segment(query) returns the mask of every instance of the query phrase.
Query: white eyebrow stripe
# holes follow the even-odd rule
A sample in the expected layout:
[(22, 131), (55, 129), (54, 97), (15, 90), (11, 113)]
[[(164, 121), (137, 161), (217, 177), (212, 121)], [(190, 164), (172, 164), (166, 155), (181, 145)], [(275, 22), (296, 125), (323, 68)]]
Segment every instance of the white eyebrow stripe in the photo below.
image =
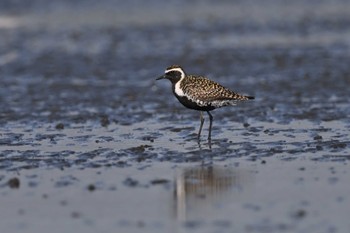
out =
[(165, 73), (166, 73), (173, 71), (177, 71), (182, 72), (184, 71), (180, 68), (171, 68), (173, 69), (166, 70)]
[(185, 75), (184, 71), (180, 68), (172, 68), (174, 69), (166, 70), (165, 73), (173, 72), (171, 71), (177, 71), (181, 73), (181, 78), (182, 80), (185, 76)]

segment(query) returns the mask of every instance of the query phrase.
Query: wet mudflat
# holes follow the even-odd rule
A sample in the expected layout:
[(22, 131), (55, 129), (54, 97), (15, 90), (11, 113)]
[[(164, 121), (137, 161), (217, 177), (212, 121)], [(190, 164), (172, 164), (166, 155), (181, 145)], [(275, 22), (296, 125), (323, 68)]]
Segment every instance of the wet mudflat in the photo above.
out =
[[(63, 232), (73, 230), (77, 232), (336, 232), (348, 232), (350, 228), (348, 217), (350, 212), (349, 183), (350, 135), (350, 91), (350, 27), (349, 4), (345, 1), (315, 3), (267, 1), (264, 8), (254, 1), (230, 3), (164, 3), (153, 1), (141, 8), (134, 3), (112, 2), (72, 4), (68, 1), (44, 4), (39, 0), (23, 5), (1, 2), (0, 27), (0, 206), (0, 232)], [(254, 101), (214, 111), (213, 139), (210, 145), (206, 139), (208, 123), (206, 118), (201, 140), (197, 142), (196, 135), (199, 125), (199, 113), (182, 107), (173, 96), (168, 81), (154, 81), (170, 64), (181, 64), (188, 73), (204, 74), (238, 92), (257, 96)], [(182, 9), (183, 4), (188, 6), (187, 10)]]

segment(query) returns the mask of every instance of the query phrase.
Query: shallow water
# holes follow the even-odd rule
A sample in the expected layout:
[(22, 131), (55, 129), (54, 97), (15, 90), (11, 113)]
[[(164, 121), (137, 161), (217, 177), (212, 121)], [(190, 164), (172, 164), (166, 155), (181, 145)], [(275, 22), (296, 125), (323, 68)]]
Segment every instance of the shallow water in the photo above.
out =
[[(68, 1), (44, 3), (40, 0), (32, 0), (23, 5), (6, 2), (0, 3), (0, 169), (0, 232), (61, 232), (73, 229), (77, 232), (254, 232), (348, 232), (350, 228), (347, 218), (350, 208), (349, 192), (350, 124), (349, 90), (350, 78), (349, 4), (345, 1), (307, 3), (301, 2), (267, 1), (264, 8), (254, 1), (229, 3), (195, 2), (171, 2), (167, 4), (151, 1), (141, 9), (135, 2), (72, 3)], [(256, 96), (254, 101), (213, 111), (214, 121), (211, 144), (206, 140), (208, 123), (206, 118), (201, 140), (197, 140), (196, 133), (199, 126), (199, 113), (182, 107), (171, 93), (170, 82), (155, 80), (167, 66), (180, 63), (189, 73), (203, 74), (238, 92)]]

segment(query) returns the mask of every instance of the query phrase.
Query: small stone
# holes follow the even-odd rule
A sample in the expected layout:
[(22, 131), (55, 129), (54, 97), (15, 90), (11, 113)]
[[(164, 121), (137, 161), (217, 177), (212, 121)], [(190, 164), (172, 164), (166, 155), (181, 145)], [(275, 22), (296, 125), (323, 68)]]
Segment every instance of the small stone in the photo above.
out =
[(169, 180), (163, 179), (154, 179), (156, 180), (152, 180), (151, 183), (152, 185), (165, 184), (171, 182)]
[(305, 217), (306, 215), (306, 211), (302, 209), (298, 210), (293, 214), (293, 217), (297, 219), (301, 219)]
[(58, 130), (63, 130), (64, 128), (64, 124), (63, 123), (59, 123), (54, 127)]
[(15, 177), (16, 178), (12, 178), (6, 183), (8, 184), (10, 188), (14, 189), (18, 189), (20, 186), (20, 181), (19, 179)]
[(134, 187), (138, 185), (139, 183), (138, 181), (129, 177), (125, 179), (123, 183), (125, 183), (123, 184), (130, 187)]
[(87, 188), (88, 190), (88, 191), (92, 192), (96, 190), (96, 186), (94, 184), (90, 184), (90, 186), (89, 184)]
[(76, 219), (81, 217), (81, 214), (78, 212), (72, 212), (71, 215), (72, 218)]
[(110, 124), (110, 120), (109, 120), (108, 116), (103, 116), (102, 118), (101, 116), (100, 123), (102, 127), (106, 127)]

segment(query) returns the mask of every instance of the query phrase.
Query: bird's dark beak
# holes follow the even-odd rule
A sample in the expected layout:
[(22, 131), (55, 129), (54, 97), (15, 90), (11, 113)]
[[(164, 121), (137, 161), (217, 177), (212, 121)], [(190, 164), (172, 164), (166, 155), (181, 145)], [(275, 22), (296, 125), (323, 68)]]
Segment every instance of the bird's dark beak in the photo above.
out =
[(165, 74), (161, 76), (155, 79), (158, 80), (165, 79), (166, 77), (166, 75)]

